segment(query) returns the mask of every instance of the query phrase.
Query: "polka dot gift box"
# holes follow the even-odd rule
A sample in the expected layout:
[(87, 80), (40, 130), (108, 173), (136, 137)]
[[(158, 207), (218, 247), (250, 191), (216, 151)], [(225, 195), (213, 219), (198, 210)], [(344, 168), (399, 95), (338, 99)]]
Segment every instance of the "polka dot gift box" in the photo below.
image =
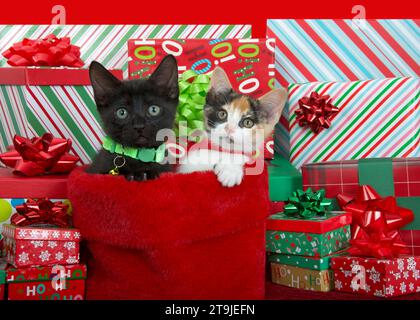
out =
[(317, 216), (304, 220), (293, 216), (289, 216), (283, 213), (273, 214), (267, 221), (266, 244), (266, 250), (270, 252), (294, 255), (323, 257), (338, 251), (349, 246), (350, 234), (351, 214), (340, 212), (329, 212), (322, 216)]

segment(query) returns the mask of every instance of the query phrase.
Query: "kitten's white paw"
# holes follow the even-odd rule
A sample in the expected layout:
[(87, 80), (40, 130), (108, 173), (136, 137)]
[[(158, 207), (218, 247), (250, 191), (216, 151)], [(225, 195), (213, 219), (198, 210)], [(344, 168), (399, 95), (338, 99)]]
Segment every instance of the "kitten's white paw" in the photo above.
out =
[(217, 164), (214, 170), (217, 176), (218, 180), (223, 186), (228, 187), (232, 187), (236, 185), (239, 185), (242, 181), (244, 173), (243, 166), (239, 165), (238, 165)]

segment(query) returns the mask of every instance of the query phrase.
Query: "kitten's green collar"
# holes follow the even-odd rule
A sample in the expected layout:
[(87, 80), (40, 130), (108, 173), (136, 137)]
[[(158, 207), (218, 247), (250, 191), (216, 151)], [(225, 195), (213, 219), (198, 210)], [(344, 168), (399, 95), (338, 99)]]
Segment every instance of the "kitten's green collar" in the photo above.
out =
[(114, 153), (122, 156), (126, 156), (143, 162), (160, 162), (164, 159), (166, 146), (163, 144), (156, 148), (139, 148), (125, 147), (121, 144), (114, 141), (108, 137), (103, 138), (103, 148), (111, 153)]

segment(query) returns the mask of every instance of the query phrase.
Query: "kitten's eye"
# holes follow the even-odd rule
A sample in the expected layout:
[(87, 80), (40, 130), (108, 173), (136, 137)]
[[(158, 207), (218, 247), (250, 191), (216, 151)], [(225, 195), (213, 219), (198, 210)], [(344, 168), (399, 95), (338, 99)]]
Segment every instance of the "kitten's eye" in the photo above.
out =
[(252, 119), (246, 118), (242, 121), (242, 123), (243, 127), (248, 128), (252, 128), (254, 125), (254, 121)]
[(148, 113), (152, 116), (158, 116), (160, 114), (161, 110), (161, 108), (159, 106), (155, 105), (151, 105), (148, 109)]
[(227, 117), (227, 112), (225, 110), (221, 110), (217, 112), (217, 117), (221, 120), (225, 120)]
[(119, 108), (116, 112), (116, 114), (117, 118), (122, 119), (122, 120), (127, 118), (128, 116), (128, 111), (124, 108)]

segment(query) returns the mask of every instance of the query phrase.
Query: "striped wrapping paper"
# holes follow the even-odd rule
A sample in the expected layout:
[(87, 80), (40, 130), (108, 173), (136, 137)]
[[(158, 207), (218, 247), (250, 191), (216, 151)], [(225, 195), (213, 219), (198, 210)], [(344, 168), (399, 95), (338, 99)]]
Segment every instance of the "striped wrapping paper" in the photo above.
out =
[[(377, 78), (419, 76), (420, 49), (419, 30), (420, 20), (393, 20), (389, 19), (367, 20), (333, 19), (301, 20), (290, 19), (282, 20), (273, 19), (268, 21), (267, 36), (271, 38), (276, 38), (276, 74), (277, 82), (285, 86), (292, 83), (300, 83), (322, 81), (349, 81), (373, 79)], [(276, 151), (288, 158), (290, 149), (286, 106), (282, 119), (276, 129)]]
[[(293, 84), (289, 86), (289, 104), (290, 140), (290, 162), (298, 168), (307, 163), (381, 157), (420, 157), (420, 112), (419, 108), (420, 88), (420, 78), (389, 78), (383, 79), (358, 81), (352, 82), (318, 82), (303, 84)], [(331, 127), (315, 135), (308, 127), (300, 127), (296, 119), (295, 112), (298, 108), (298, 100), (305, 96), (309, 96), (314, 90), (321, 95), (331, 95), (332, 104), (339, 108), (338, 114), (333, 118)]]
[[(100, 146), (103, 135), (93, 97), (91, 86), (19, 86), (7, 85), (0, 85), (0, 152), (4, 151), (11, 143), (15, 133), (24, 136), (39, 136), (48, 131), (59, 137), (71, 138), (73, 142), (73, 152), (80, 156), (82, 163), (88, 163)], [(73, 44), (81, 47), (81, 56), (87, 67), (91, 61), (96, 60), (102, 63), (109, 69), (122, 69), (126, 77), (127, 73), (128, 52), (127, 39), (160, 38), (251, 38), (251, 27), (247, 25), (62, 25), (0, 25), (0, 52), (4, 51), (15, 43), (26, 37), (33, 39), (41, 38), (51, 33), (55, 34), (60, 37), (69, 36)], [(0, 62), (0, 67), (10, 67), (2, 56)]]

